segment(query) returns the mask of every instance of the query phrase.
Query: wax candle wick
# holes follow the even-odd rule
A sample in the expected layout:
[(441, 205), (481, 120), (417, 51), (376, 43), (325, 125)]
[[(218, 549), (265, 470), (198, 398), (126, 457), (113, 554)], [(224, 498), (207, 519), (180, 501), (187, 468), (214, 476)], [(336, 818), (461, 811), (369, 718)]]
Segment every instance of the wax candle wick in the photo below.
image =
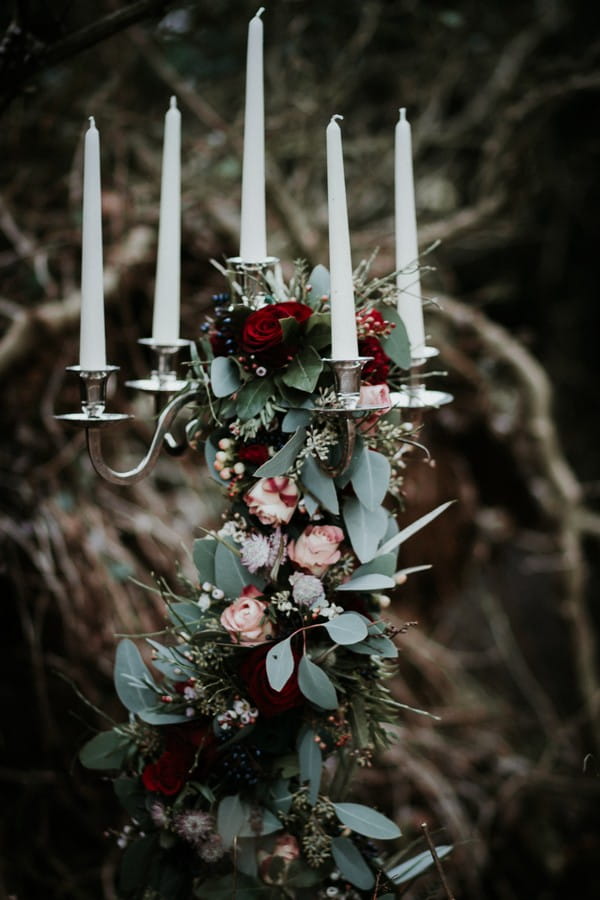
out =
[(170, 101), (170, 107), (173, 108), (177, 108), (177, 101), (175, 96), (171, 96)]
[(343, 115), (335, 114), (331, 117), (331, 121), (339, 120), (343, 120), (344, 118), (344, 116)]
[(406, 121), (406, 108), (400, 108), (399, 113), (400, 111), (400, 120), (404, 121), (405, 119)]
[(265, 8), (261, 6), (255, 15), (256, 18), (260, 17), (265, 10)]

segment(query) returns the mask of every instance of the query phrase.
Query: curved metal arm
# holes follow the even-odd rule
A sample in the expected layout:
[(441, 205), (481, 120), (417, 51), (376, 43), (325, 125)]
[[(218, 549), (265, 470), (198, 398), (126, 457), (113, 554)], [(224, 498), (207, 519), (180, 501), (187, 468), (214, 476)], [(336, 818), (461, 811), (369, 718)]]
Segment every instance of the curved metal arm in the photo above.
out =
[(202, 391), (200, 387), (175, 396), (165, 406), (158, 419), (149, 449), (144, 457), (137, 466), (126, 472), (118, 472), (112, 469), (103, 459), (101, 444), (101, 428), (91, 425), (86, 428), (88, 452), (93, 466), (97, 473), (108, 482), (115, 484), (133, 484), (139, 481), (149, 474), (155, 466), (162, 448), (164, 439), (181, 409), (188, 404), (198, 398)]

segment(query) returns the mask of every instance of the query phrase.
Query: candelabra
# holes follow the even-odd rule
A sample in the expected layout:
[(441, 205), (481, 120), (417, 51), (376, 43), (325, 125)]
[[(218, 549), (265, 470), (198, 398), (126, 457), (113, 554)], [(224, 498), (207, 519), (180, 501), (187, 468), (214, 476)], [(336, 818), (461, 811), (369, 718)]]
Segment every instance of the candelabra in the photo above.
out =
[[(126, 381), (126, 386), (153, 396), (157, 419), (155, 429), (145, 456), (136, 466), (125, 472), (116, 471), (106, 463), (102, 450), (102, 432), (133, 419), (130, 414), (106, 412), (107, 385), (111, 376), (119, 371), (119, 367), (110, 365), (96, 370), (87, 370), (75, 365), (66, 369), (80, 375), (81, 411), (55, 416), (57, 420), (85, 430), (89, 457), (96, 472), (104, 479), (114, 484), (127, 485), (137, 483), (152, 472), (163, 449), (172, 456), (182, 455), (188, 447), (187, 441), (176, 441), (170, 430), (182, 409), (200, 398), (206, 387), (205, 380), (179, 379), (175, 367), (175, 358), (182, 349), (190, 348), (192, 341), (179, 339), (163, 344), (151, 338), (142, 338), (139, 343), (150, 348), (156, 359), (148, 378)], [(335, 418), (338, 422), (339, 442), (336, 463), (321, 461), (320, 466), (333, 478), (347, 470), (355, 447), (357, 427), (365, 418), (388, 407), (375, 404), (360, 404), (361, 369), (372, 357), (359, 357), (355, 359), (323, 359), (333, 370), (335, 397), (333, 402), (315, 409), (315, 415)], [(273, 257), (257, 262), (248, 262), (236, 257), (227, 260), (240, 284), (242, 302), (256, 310), (264, 304), (266, 296), (262, 288), (264, 271), (279, 261)], [(392, 406), (408, 408), (420, 408), (439, 405), (452, 399), (449, 395), (426, 390), (423, 384), (409, 384), (405, 390), (392, 395)], [(438, 353), (434, 348), (425, 348), (427, 358)]]

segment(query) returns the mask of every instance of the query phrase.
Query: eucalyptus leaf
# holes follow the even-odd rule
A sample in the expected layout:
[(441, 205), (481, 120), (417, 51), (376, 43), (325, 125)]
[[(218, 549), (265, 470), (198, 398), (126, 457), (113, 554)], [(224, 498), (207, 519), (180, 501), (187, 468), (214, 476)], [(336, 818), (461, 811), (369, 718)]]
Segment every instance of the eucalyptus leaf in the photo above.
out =
[(380, 506), (387, 492), (392, 467), (386, 457), (375, 451), (364, 448), (356, 463), (351, 478), (352, 486), (358, 498), (364, 506), (371, 510), (375, 509)]
[(306, 409), (295, 408), (288, 410), (282, 421), (281, 428), (284, 433), (291, 433), (302, 427), (306, 427), (310, 422), (311, 416), (311, 412)]
[(169, 647), (164, 646), (154, 640), (147, 638), (147, 643), (151, 646), (154, 651), (152, 662), (152, 666), (168, 678), (174, 681), (185, 681), (188, 677), (188, 673), (184, 670), (189, 666), (189, 662), (185, 658), (180, 652), (179, 648)]
[(129, 738), (112, 730), (97, 734), (82, 747), (79, 753), (79, 758), (82, 765), (89, 769), (100, 770), (120, 769), (132, 742)]
[(248, 571), (242, 564), (239, 556), (219, 541), (215, 553), (215, 581), (227, 597), (239, 597), (246, 586), (251, 584), (260, 589), (264, 587), (265, 581), (260, 576)]
[(329, 313), (320, 313), (316, 312), (306, 321), (306, 332), (309, 338), (310, 345), (317, 350), (320, 351), (331, 345), (331, 317)]
[(115, 657), (114, 678), (117, 695), (122, 703), (130, 712), (138, 713), (156, 706), (160, 692), (144, 662), (136, 645), (130, 639), (124, 639), (118, 643)]
[(308, 393), (312, 393), (315, 389), (324, 364), (318, 352), (313, 347), (309, 345), (296, 355), (282, 376), (283, 383), (292, 388)]
[[(281, 829), (282, 825), (281, 821), (269, 810), (263, 807), (252, 807), (244, 803), (242, 804), (245, 814), (245, 819), (240, 831), (238, 833), (240, 837), (253, 837), (257, 834), (264, 835), (270, 834)], [(260, 823), (260, 827), (257, 831), (257, 823)]]
[(384, 351), (400, 368), (407, 370), (411, 368), (411, 352), (409, 340), (404, 322), (396, 311), (388, 306), (379, 309), (384, 319), (395, 324), (389, 336), (381, 338), (380, 341)]
[(195, 540), (193, 546), (193, 559), (199, 575), (199, 579), (200, 583), (205, 582), (215, 585), (215, 564), (214, 560), (218, 541), (212, 537), (205, 537), (200, 539)]
[(377, 656), (388, 659), (392, 659), (398, 657), (398, 650), (394, 643), (387, 637), (382, 636), (369, 636), (366, 640), (350, 645), (349, 649), (353, 652), (364, 655)]
[(203, 622), (203, 613), (197, 604), (189, 601), (180, 601), (169, 604), (168, 611), (169, 617), (173, 624), (183, 627), (192, 632), (202, 628)]
[(374, 874), (362, 855), (351, 840), (346, 837), (341, 836), (333, 838), (331, 845), (332, 856), (343, 877), (356, 887), (362, 890), (369, 890), (374, 886), (375, 880)]
[(335, 515), (339, 515), (339, 504), (334, 481), (321, 470), (317, 462), (313, 456), (308, 456), (303, 465), (301, 472), (301, 481), (305, 489), (318, 501), (320, 506)]
[(345, 526), (351, 541), (352, 547), (361, 563), (369, 562), (375, 555), (380, 541), (387, 527), (387, 513), (382, 507), (371, 511), (356, 498), (352, 497), (345, 500), (342, 512)]
[(394, 579), (388, 576), (374, 573), (374, 574), (352, 577), (349, 581), (337, 586), (336, 591), (340, 592), (359, 591), (367, 592), (391, 589), (396, 586)]
[(452, 500), (440, 505), (430, 512), (416, 520), (408, 526), (401, 530), (378, 549), (377, 556), (386, 554), (394, 550), (410, 537), (428, 524), (455, 502), (456, 501)]
[(300, 782), (308, 782), (309, 790), (309, 800), (312, 806), (316, 803), (320, 786), (322, 770), (322, 754), (318, 744), (318, 736), (309, 726), (304, 726), (298, 735), (297, 747), (300, 770)]
[(219, 805), (217, 815), (217, 830), (223, 842), (224, 847), (228, 849), (232, 846), (235, 839), (240, 833), (246, 821), (246, 812), (239, 795), (231, 795), (223, 798)]
[[(387, 871), (386, 875), (394, 884), (399, 885), (411, 880), (421, 874), (433, 865), (435, 861), (430, 851), (428, 850), (422, 852)], [(452, 851), (454, 845), (440, 845), (435, 848), (438, 858), (442, 859)]]
[(323, 624), (332, 640), (341, 645), (350, 645), (361, 641), (367, 637), (368, 629), (363, 618), (359, 615), (353, 612), (345, 612)]
[(212, 390), (216, 397), (221, 398), (229, 396), (239, 389), (241, 382), (240, 375), (238, 367), (232, 358), (228, 357), (216, 357), (212, 362), (210, 368), (210, 378)]
[(183, 714), (169, 712), (167, 704), (153, 709), (147, 709), (142, 711), (137, 714), (142, 721), (148, 724), (162, 726), (169, 724), (177, 724), (191, 721), (188, 717)]
[(299, 427), (295, 433), (277, 453), (258, 468), (253, 475), (256, 477), (272, 477), (284, 475), (292, 468), (295, 461), (306, 440), (306, 427)]
[(309, 494), (305, 494), (302, 499), (302, 503), (306, 509), (309, 518), (312, 518), (318, 510), (319, 506), (318, 502)]
[(308, 278), (308, 283), (311, 287), (311, 292), (313, 301), (329, 296), (331, 281), (329, 270), (321, 264), (317, 264), (314, 268)]
[(369, 807), (354, 803), (333, 803), (333, 807), (340, 822), (346, 827), (357, 833), (367, 837), (382, 840), (388, 840), (397, 838), (401, 836), (401, 832), (397, 825), (387, 817)]
[(275, 644), (268, 652), (266, 658), (266, 668), (267, 676), (270, 686), (276, 691), (281, 691), (291, 676), (294, 670), (294, 658), (291, 646), (291, 637), (288, 638)]
[(242, 421), (246, 421), (257, 415), (264, 407), (268, 399), (273, 395), (274, 389), (273, 383), (271, 379), (267, 377), (261, 378), (256, 377), (250, 380), (239, 390), (236, 407), (238, 416)]
[(396, 553), (391, 553), (381, 556), (377, 556), (372, 560), (356, 568), (352, 574), (351, 578), (372, 574), (388, 575), (391, 579), (396, 573)]
[(342, 474), (335, 477), (335, 483), (341, 490), (349, 484), (351, 480), (357, 465), (364, 450), (365, 445), (364, 440), (360, 434), (357, 434), (356, 437), (354, 449), (349, 465)]
[(210, 476), (222, 486), (223, 482), (220, 478), (218, 473), (214, 467), (216, 459), (217, 448), (210, 437), (206, 441), (204, 447), (204, 454), (207, 471)]
[(324, 709), (335, 709), (338, 705), (338, 700), (335, 688), (328, 675), (306, 655), (301, 658), (298, 668), (298, 684), (301, 692), (311, 702)]
[(286, 815), (290, 810), (293, 800), (293, 794), (290, 788), (289, 779), (281, 777), (271, 786), (271, 792), (276, 811)]
[(120, 892), (126, 895), (133, 891), (138, 891), (140, 884), (145, 884), (148, 874), (148, 870), (156, 856), (158, 848), (158, 837), (156, 833), (143, 836), (133, 841), (126, 847), (120, 862), (118, 883)]

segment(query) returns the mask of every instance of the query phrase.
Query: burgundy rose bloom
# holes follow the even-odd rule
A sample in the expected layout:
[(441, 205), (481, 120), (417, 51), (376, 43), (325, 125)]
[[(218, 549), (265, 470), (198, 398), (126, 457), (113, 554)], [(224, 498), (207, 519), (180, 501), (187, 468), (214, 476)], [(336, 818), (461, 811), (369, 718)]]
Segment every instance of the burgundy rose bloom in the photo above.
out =
[(263, 444), (249, 444), (244, 446), (238, 447), (237, 456), (240, 461), (254, 465), (261, 465), (269, 459), (269, 451), (267, 446)]
[(365, 365), (362, 372), (362, 380), (371, 384), (381, 384), (386, 382), (389, 373), (390, 363), (390, 359), (383, 350), (379, 341), (373, 337), (359, 340), (359, 352), (361, 356), (373, 357), (373, 359), (368, 361)]
[(192, 775), (206, 769), (214, 760), (216, 753), (216, 740), (209, 724), (190, 723), (190, 725), (175, 726), (169, 729), (163, 753), (155, 762), (147, 764), (142, 772), (141, 779), (146, 790), (169, 796), (178, 794)]
[[(263, 717), (268, 718), (273, 717), (285, 711), (300, 705), (304, 702), (304, 698), (299, 688), (296, 667), (281, 691), (275, 691), (269, 684), (266, 669), (266, 656), (270, 649), (270, 646), (260, 646), (246, 655), (239, 671), (242, 679), (245, 684), (248, 695)], [(297, 666), (298, 657), (294, 652)]]
[(312, 309), (305, 304), (294, 301), (287, 301), (265, 306), (249, 315), (244, 323), (239, 343), (240, 348), (243, 352), (254, 355), (257, 360), (266, 366), (279, 366), (285, 363), (288, 359), (297, 349), (296, 345), (285, 343), (283, 330), (281, 326), (281, 319), (292, 317), (297, 323), (302, 324), (312, 315)]
[(193, 752), (184, 752), (183, 745), (176, 750), (165, 750), (159, 758), (153, 763), (148, 764), (144, 769), (141, 777), (143, 785), (148, 791), (161, 793), (168, 796), (176, 794), (180, 792), (189, 776), (189, 769), (194, 757)]

